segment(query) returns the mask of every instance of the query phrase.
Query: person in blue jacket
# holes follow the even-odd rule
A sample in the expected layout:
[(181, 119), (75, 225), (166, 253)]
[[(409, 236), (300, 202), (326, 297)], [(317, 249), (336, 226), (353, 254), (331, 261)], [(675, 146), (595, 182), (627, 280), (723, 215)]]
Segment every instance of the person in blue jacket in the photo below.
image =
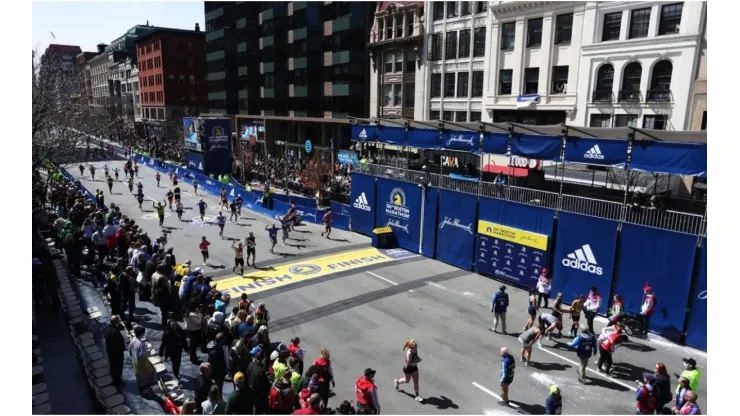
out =
[(583, 324), (580, 326), (581, 332), (572, 342), (568, 344), (568, 347), (576, 348), (576, 352), (579, 359), (578, 378), (579, 382), (583, 383), (586, 376), (586, 370), (590, 357), (595, 356), (598, 350), (596, 337), (591, 333), (587, 325)]
[(492, 300), (491, 311), (494, 315), (492, 328), (490, 330), (493, 332), (497, 332), (499, 320), (501, 322), (502, 328), (502, 332), (506, 335), (506, 313), (509, 302), (508, 294), (505, 291), (507, 286), (501, 285), (498, 292), (495, 293)]
[(545, 404), (545, 415), (562, 415), (562, 399), (560, 390), (557, 385), (551, 385), (550, 388), (550, 394), (547, 398)]
[(509, 385), (513, 382), (515, 370), (515, 360), (506, 347), (501, 347), (501, 355), (502, 359), (501, 364), (500, 389), (500, 395), (502, 399), (498, 404), (509, 406), (509, 401), (508, 395), (509, 389)]

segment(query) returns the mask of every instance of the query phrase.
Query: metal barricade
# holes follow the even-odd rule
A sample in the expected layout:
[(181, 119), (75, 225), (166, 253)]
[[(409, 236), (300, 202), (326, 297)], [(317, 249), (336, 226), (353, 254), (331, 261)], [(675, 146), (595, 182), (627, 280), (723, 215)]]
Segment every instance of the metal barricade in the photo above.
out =
[(430, 179), (429, 182), (431, 185), (440, 189), (445, 189), (476, 195), (478, 195), (479, 187), (479, 183), (456, 180), (444, 175), (428, 173)]
[(620, 221), (622, 212), (622, 203), (605, 200), (600, 200), (565, 194), (562, 194), (562, 203), (560, 207), (561, 211), (592, 216), (602, 218), (610, 219)]
[(628, 206), (624, 222), (640, 225), (663, 229), (697, 235), (701, 235), (703, 231), (703, 216), (693, 214), (674, 211), (655, 209), (647, 207), (638, 207)]

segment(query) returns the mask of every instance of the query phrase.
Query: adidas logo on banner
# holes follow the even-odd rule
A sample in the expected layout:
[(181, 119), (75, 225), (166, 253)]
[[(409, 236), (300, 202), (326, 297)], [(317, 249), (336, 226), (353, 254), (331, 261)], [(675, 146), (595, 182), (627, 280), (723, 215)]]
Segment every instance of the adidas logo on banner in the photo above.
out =
[(369, 203), (364, 192), (363, 191), (359, 197), (358, 195), (358, 197), (353, 204), (354, 207), (358, 209), (370, 212), (371, 210)]
[(603, 269), (599, 267), (594, 255), (589, 244), (584, 245), (573, 253), (567, 255), (567, 258), (562, 259), (562, 265), (568, 267), (584, 271), (590, 273), (595, 274), (599, 276), (603, 274)]
[(584, 155), (585, 158), (592, 159), (596, 159), (603, 160), (604, 156), (601, 151), (599, 147), (599, 145), (594, 145), (592, 148), (587, 151)]
[[(361, 139), (367, 139), (368, 137), (365, 129), (362, 129), (358, 136)], [(362, 195), (364, 196), (364, 192)]]

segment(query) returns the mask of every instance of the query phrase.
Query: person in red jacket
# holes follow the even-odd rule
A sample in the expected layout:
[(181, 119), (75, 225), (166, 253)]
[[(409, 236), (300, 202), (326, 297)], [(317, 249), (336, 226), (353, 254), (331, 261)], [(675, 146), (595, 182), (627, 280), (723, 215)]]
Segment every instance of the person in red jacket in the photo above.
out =
[(320, 396), (318, 393), (314, 393), (309, 397), (308, 402), (309, 406), (305, 408), (299, 409), (291, 413), (294, 415), (317, 415), (321, 414), (322, 407), (322, 401)]
[[(619, 345), (627, 341), (628, 337), (622, 334), (621, 327), (616, 327), (617, 329), (613, 332), (609, 333), (602, 338), (600, 338), (601, 341), (599, 345), (600, 355), (597, 365), (599, 371), (604, 371), (608, 376), (613, 362), (612, 355)], [(602, 368), (603, 364), (606, 364), (606, 370)]]
[(318, 366), (319, 370), (318, 374), (319, 386), (318, 392), (325, 406), (328, 405), (329, 393), (329, 383), (331, 383), (333, 388), (335, 387), (335, 383), (332, 370), (329, 351), (325, 348), (320, 351), (320, 356), (314, 361), (314, 365)]
[(657, 300), (655, 296), (651, 287), (647, 286), (645, 288), (645, 298), (643, 304), (642, 304), (640, 313), (637, 316), (638, 320), (640, 320), (643, 326), (643, 334), (647, 334), (648, 330), (649, 330), (650, 320), (656, 308), (657, 304)]
[(636, 403), (637, 409), (636, 414), (641, 415), (649, 415), (654, 414), (657, 406), (657, 394), (656, 389), (650, 382), (640, 383), (636, 393)]
[(356, 399), (356, 407), (360, 413), (363, 409), (369, 409), (372, 414), (380, 414), (380, 406), (377, 394), (377, 388), (374, 383), (375, 370), (368, 368), (364, 372), (364, 376), (358, 378), (355, 385)]

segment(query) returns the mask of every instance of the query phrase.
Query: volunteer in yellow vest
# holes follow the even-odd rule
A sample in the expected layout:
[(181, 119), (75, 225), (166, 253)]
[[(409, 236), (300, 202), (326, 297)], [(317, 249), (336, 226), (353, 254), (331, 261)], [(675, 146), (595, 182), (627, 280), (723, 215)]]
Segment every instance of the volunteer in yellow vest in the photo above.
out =
[(255, 317), (254, 322), (257, 327), (259, 327), (263, 325), (267, 326), (270, 319), (269, 313), (266, 309), (265, 305), (262, 301), (255, 312)]
[[(690, 389), (693, 391), (697, 391), (698, 386), (701, 375), (701, 371), (697, 367), (696, 361), (692, 358), (683, 358), (684, 365), (685, 369), (680, 376), (674, 372), (674, 375), (677, 379), (681, 377), (686, 378), (689, 382)], [(677, 393), (680, 388), (680, 384), (679, 384), (676, 391)]]
[(624, 318), (625, 314), (625, 310), (622, 299), (620, 295), (614, 295), (614, 302), (609, 312), (609, 327), (619, 322)]
[(252, 188), (253, 189), (251, 185), (252, 184), (247, 184), (246, 190), (249, 192), (252, 192)]

